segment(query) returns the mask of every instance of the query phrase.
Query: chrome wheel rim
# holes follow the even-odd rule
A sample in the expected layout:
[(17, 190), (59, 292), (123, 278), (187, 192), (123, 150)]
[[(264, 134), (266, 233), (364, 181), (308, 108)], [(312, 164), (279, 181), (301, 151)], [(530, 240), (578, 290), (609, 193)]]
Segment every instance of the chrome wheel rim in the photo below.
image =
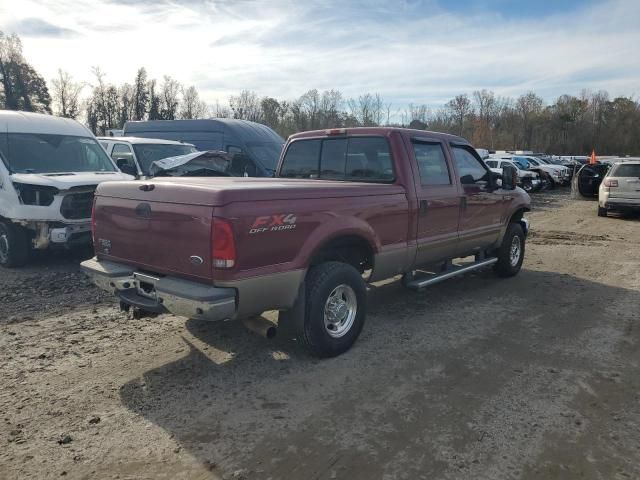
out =
[(6, 263), (8, 259), (9, 255), (9, 244), (8, 237), (6, 233), (7, 232), (4, 232), (0, 233), (0, 263)]
[(513, 267), (517, 266), (520, 259), (521, 253), (521, 241), (519, 236), (515, 235), (512, 239), (510, 250), (510, 265)]
[(349, 285), (342, 284), (333, 289), (325, 302), (324, 313), (324, 321), (325, 329), (329, 336), (335, 338), (339, 338), (345, 335), (351, 328), (355, 320), (357, 309), (357, 298), (355, 292)]

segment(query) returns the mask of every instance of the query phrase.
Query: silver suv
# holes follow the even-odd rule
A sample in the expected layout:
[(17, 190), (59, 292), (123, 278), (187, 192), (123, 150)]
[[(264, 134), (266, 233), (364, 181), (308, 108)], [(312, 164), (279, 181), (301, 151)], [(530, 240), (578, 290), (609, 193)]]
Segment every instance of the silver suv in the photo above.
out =
[(640, 210), (640, 161), (628, 161), (614, 164), (606, 175), (599, 187), (599, 193), (598, 216), (606, 216), (609, 210), (623, 211), (636, 210)]

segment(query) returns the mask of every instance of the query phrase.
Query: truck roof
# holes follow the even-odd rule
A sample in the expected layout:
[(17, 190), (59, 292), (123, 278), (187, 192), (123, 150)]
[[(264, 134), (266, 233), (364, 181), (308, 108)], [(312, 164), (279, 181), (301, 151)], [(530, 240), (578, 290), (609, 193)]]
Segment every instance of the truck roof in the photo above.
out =
[(467, 140), (459, 136), (443, 133), (423, 130), (395, 127), (355, 127), (353, 128), (342, 128), (318, 130), (303, 132), (294, 134), (289, 137), (290, 140), (301, 138), (316, 137), (324, 137), (332, 134), (355, 135), (387, 135), (393, 132), (397, 132), (408, 136), (417, 138), (422, 137), (428, 137), (446, 141), (465, 144), (470, 144)]
[(30, 133), (93, 137), (93, 135), (89, 129), (77, 121), (72, 119), (45, 114), (7, 110), (0, 110), (0, 132), (19, 133)]

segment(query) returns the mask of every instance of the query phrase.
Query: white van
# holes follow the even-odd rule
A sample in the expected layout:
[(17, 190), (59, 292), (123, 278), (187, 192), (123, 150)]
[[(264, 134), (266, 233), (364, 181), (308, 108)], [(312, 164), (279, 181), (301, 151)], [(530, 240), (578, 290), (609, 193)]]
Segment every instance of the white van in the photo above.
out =
[(104, 181), (128, 180), (133, 178), (121, 172), (87, 128), (74, 120), (40, 114), (0, 110), (0, 266), (13, 267), (25, 264), (28, 260), (30, 249), (45, 249), (51, 246), (67, 246), (91, 242), (91, 213), (94, 192), (98, 184)]

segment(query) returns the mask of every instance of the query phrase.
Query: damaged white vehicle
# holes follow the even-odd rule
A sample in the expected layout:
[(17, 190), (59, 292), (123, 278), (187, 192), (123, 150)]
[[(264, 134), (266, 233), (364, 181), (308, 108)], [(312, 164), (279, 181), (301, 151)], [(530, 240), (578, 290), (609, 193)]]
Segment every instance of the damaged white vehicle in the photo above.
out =
[(0, 266), (15, 267), (27, 263), (31, 249), (45, 249), (55, 245), (64, 247), (91, 242), (91, 213), (94, 192), (98, 184), (104, 181), (129, 180), (134, 177), (121, 173), (88, 129), (74, 120), (33, 113), (0, 110)]

